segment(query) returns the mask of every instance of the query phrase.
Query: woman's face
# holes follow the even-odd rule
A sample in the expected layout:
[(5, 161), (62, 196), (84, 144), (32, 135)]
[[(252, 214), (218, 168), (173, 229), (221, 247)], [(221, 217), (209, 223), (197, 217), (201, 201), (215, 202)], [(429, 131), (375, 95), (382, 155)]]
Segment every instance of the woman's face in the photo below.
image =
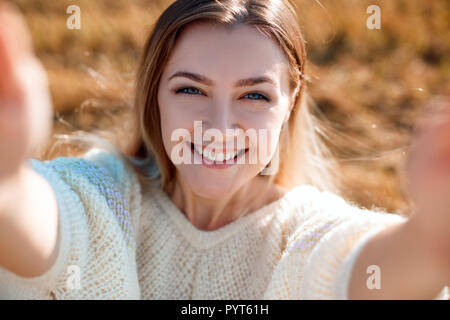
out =
[[(164, 146), (169, 157), (177, 169), (177, 175), (197, 195), (208, 198), (217, 198), (230, 195), (260, 173), (269, 162), (274, 154), (282, 125), (288, 118), (293, 99), (289, 89), (288, 61), (276, 43), (252, 27), (243, 24), (229, 31), (221, 26), (205, 23), (194, 23), (185, 28), (178, 39), (162, 75), (158, 91), (158, 100), (161, 118), (161, 127)], [(202, 151), (203, 157), (194, 149), (192, 144)]]

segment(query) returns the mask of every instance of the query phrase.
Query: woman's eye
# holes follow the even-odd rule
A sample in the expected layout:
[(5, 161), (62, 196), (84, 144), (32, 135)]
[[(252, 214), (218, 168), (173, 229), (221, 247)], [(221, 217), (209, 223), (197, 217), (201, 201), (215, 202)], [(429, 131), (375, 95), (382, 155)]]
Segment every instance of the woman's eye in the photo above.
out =
[(264, 95), (259, 93), (249, 93), (244, 96), (244, 98), (247, 98), (251, 100), (264, 100), (268, 102), (271, 100)]
[(184, 87), (186, 88), (181, 88), (177, 90), (176, 89), (176, 93), (182, 93), (195, 95), (198, 94), (202, 94), (202, 93), (199, 89), (191, 87)]
[[(180, 93), (192, 95), (203, 95), (203, 94), (199, 89), (192, 87), (186, 87), (175, 90), (175, 93)], [(245, 98), (251, 100), (260, 100), (269, 102), (271, 100), (264, 95), (259, 93), (254, 92), (256, 93), (251, 93), (247, 94), (242, 98)]]

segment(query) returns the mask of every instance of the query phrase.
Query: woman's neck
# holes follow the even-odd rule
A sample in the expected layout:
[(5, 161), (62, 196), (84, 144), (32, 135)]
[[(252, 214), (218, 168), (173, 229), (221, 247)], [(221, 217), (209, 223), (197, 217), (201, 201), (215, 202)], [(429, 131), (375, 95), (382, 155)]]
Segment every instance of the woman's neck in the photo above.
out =
[(247, 214), (251, 213), (268, 204), (281, 198), (287, 191), (276, 184), (268, 184), (267, 180), (262, 176), (257, 176), (248, 183), (229, 196), (218, 199), (205, 198), (197, 195), (185, 184), (182, 178), (177, 175), (174, 186), (174, 191), (170, 196), (175, 205), (182, 211), (190, 222), (199, 230), (216, 230)]

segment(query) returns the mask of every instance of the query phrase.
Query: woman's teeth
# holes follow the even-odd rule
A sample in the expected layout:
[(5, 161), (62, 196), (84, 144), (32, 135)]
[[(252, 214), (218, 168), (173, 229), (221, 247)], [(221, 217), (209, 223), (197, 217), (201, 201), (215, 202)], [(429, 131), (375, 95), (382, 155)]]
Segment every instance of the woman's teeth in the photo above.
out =
[(239, 156), (245, 152), (247, 150), (243, 149), (239, 151), (238, 151), (226, 153), (217, 153), (217, 155), (213, 149), (208, 150), (204, 149), (203, 150), (199, 148), (194, 144), (194, 148), (196, 152), (200, 155), (201, 155), (211, 161), (223, 162), (224, 160), (227, 161), (235, 158)]

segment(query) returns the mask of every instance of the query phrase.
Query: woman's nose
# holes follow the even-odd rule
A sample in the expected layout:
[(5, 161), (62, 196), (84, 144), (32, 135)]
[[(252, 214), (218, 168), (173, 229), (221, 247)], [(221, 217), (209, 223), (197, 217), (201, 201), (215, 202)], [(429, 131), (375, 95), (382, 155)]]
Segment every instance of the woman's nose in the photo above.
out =
[(239, 127), (236, 123), (236, 119), (234, 119), (231, 108), (232, 107), (230, 102), (223, 100), (214, 102), (209, 110), (207, 120), (207, 129), (215, 129), (221, 131), (225, 136), (227, 129), (235, 129)]
[(220, 132), (222, 139), (223, 143), (229, 140), (234, 140), (235, 137), (239, 135), (237, 130), (242, 129), (238, 122), (238, 120), (232, 112), (231, 107), (231, 103), (222, 101), (223, 102), (217, 102), (210, 108), (206, 118), (203, 122), (203, 129), (204, 131), (212, 129), (216, 132), (211, 132), (211, 134), (216, 135)]

